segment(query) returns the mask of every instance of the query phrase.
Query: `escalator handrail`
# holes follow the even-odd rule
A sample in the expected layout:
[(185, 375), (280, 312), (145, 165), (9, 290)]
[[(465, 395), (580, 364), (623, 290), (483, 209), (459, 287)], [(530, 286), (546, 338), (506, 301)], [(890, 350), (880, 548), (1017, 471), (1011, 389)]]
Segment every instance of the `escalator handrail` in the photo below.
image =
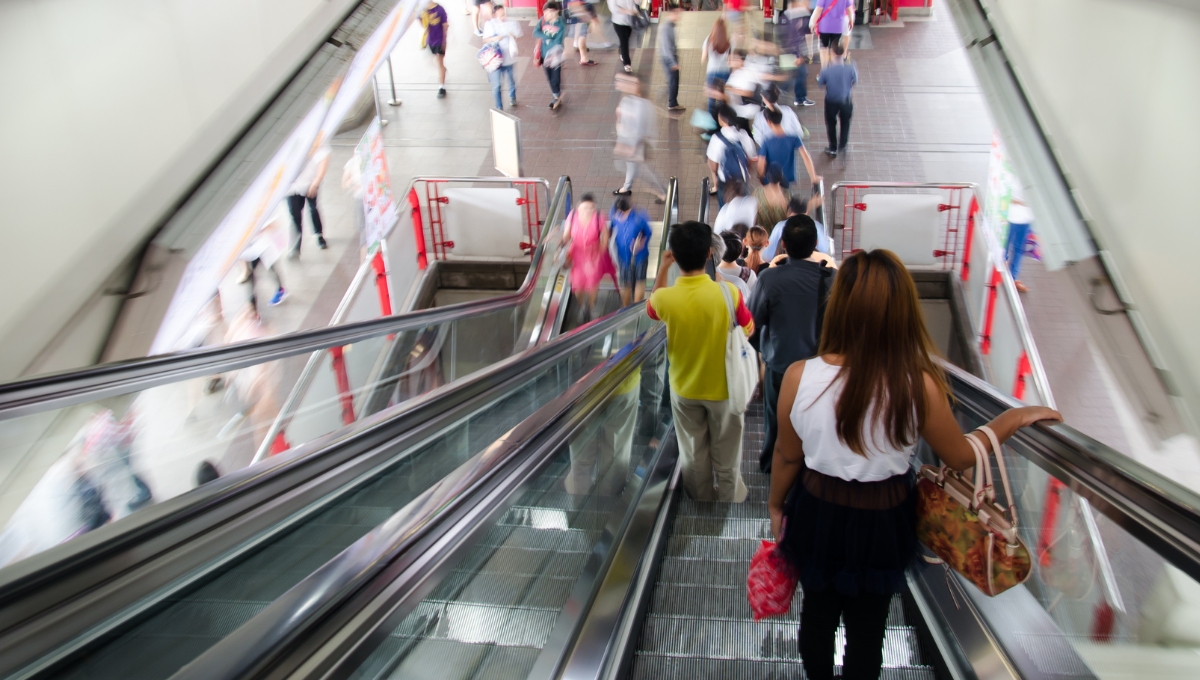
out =
[[(531, 297), (541, 268), (558, 264), (546, 261), (544, 237), (535, 250), (525, 281), (516, 292), (484, 300), (467, 302), (403, 314), (210, 348), (203, 348), (99, 365), (77, 370), (50, 374), (0, 385), (0, 421), (110, 397), (118, 396), (190, 378), (203, 377), (293, 356), (356, 343), (376, 337), (444, 323), (501, 310), (520, 304)], [(547, 212), (546, 225), (554, 225), (572, 181), (565, 175), (560, 177)]]
[[(169, 534), (200, 516), (208, 517), (252, 494), (327, 456), (332, 450), (353, 444), (356, 439), (368, 436), (385, 422), (392, 423), (411, 421), (415, 427), (435, 414), (455, 406), (465, 393), (467, 401), (569, 355), (595, 342), (599, 338), (644, 313), (642, 305), (634, 305), (583, 325), (551, 343), (532, 348), (464, 378), (277, 456), (257, 466), (234, 472), (210, 483), (65, 543), (0, 569), (0, 608), (8, 608), (21, 601), (53, 601), (52, 607), (69, 600), (111, 578), (110, 574), (91, 579), (84, 572), (107, 560), (121, 559), (123, 569), (130, 569), (174, 550), (230, 519), (225, 517), (202, 523), (185, 536), (172, 537), (166, 545), (157, 546), (153, 554), (124, 558), (123, 554)], [(326, 472), (323, 467), (300, 479), (291, 478), (278, 494), (285, 493)], [(68, 591), (59, 587), (59, 580), (69, 575), (74, 586)], [(52, 598), (44, 595), (46, 589), (56, 590)]]
[[(1087, 500), (1091, 505), (1193, 578), (1200, 580), (1200, 495), (1165, 477), (1117, 450), (1097, 441), (1067, 424), (1038, 424), (1019, 430), (1007, 444)], [(1006, 409), (1024, 405), (991, 385), (963, 370), (943, 361), (958, 408), (966, 409), (986, 422)]]
[[(666, 343), (665, 326), (660, 324), (646, 331), (550, 402), (358, 541), (271, 603), (268, 607), (173, 676), (174, 680), (252, 677), (295, 645), (304, 656), (316, 646), (307, 640), (300, 646), (294, 642), (382, 573), (420, 539), (433, 535), (438, 543), (464, 531), (466, 522), (453, 518), (455, 511), (479, 505), (490, 481), (498, 477), (526, 479), (538, 469), (536, 465), (525, 465), (505, 471), (521, 453), (535, 444), (545, 432), (558, 431), (557, 423), (582, 404), (598, 404), (648, 357)], [(422, 564), (388, 583), (389, 591), (407, 591), (408, 584), (422, 581), (436, 565)], [(615, 314), (620, 317), (644, 313), (644, 303), (637, 303)]]

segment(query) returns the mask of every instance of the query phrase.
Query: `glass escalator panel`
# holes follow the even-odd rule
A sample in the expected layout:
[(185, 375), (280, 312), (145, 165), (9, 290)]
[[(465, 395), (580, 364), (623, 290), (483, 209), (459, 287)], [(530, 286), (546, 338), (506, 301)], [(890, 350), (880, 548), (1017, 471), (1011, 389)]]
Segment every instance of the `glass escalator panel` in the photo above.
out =
[(663, 348), (636, 369), (553, 457), (518, 493), (515, 501), (476, 545), (468, 549), (430, 594), (399, 622), (389, 635), (349, 677), (362, 680), (381, 678), (526, 678), (545, 649), (567, 602), (590, 590), (602, 574), (598, 564), (589, 569), (588, 563), (604, 559), (624, 518), (634, 504), (669, 422), (669, 407), (662, 399), (665, 353)]
[[(214, 565), (202, 579), (153, 604), (150, 612), (109, 640), (73, 658), (70, 665), (51, 673), (51, 677), (152, 679), (170, 675), (265, 608), (272, 601), (558, 395), (654, 323), (644, 315), (632, 314), (609, 332), (536, 373), (502, 397), (483, 405), (439, 434), (404, 451), (397, 451), (371, 478), (320, 501), (287, 522), (288, 526), (272, 530), (220, 565)], [(530, 515), (531, 530), (536, 530), (542, 516), (535, 512)]]

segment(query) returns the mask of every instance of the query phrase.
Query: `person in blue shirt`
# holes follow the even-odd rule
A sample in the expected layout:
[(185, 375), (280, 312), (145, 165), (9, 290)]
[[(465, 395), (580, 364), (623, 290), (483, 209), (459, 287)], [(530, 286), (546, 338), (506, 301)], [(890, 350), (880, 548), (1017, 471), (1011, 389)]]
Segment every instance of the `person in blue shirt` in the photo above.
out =
[(633, 205), (631, 199), (626, 196), (620, 196), (615, 202), (610, 212), (609, 221), (612, 234), (615, 261), (617, 265), (619, 291), (623, 307), (628, 305), (633, 301), (642, 301), (645, 297), (646, 283), (650, 241), (653, 236), (646, 211)]
[[(854, 65), (845, 63), (843, 57), (845, 50), (841, 43), (836, 43), (831, 46), (833, 57), (828, 65), (822, 64), (822, 70), (816, 81), (825, 88), (825, 119), (829, 144), (825, 151), (827, 156), (834, 158), (840, 153), (844, 153), (847, 148), (851, 117), (853, 113), (852, 90), (858, 79), (857, 71)], [(838, 136), (837, 125), (840, 119), (841, 126), (840, 140)]]
[(765, 175), (767, 167), (773, 164), (778, 164), (783, 173), (784, 180), (783, 187), (787, 188), (790, 184), (796, 181), (796, 157), (798, 153), (804, 164), (812, 185), (818, 184), (822, 178), (816, 174), (812, 161), (799, 136), (785, 133), (782, 126), (783, 117), (779, 110), (765, 110), (766, 119), (772, 134), (760, 144), (758, 160), (758, 171), (760, 178)]

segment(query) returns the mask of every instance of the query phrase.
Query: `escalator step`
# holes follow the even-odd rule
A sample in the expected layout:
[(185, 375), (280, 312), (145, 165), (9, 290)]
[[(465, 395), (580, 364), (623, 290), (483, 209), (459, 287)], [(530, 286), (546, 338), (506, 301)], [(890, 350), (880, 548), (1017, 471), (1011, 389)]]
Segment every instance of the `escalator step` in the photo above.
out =
[(595, 538), (587, 532), (573, 529), (564, 531), (546, 531), (523, 527), (502, 527), (507, 530), (496, 534), (505, 534), (502, 540), (493, 540), (485, 539), (484, 546), (493, 548), (502, 546), (550, 551), (590, 552)]
[(705, 560), (668, 557), (662, 560), (658, 578), (659, 582), (687, 586), (735, 586), (747, 582), (748, 564), (739, 561)]
[(699, 502), (683, 496), (678, 505), (676, 511), (676, 518), (683, 517), (705, 517), (760, 520), (765, 519), (765, 509), (760, 505), (748, 502), (739, 504), (714, 502)]
[[(690, 585), (673, 584), (660, 581), (653, 594), (649, 610), (650, 615), (743, 620), (750, 619), (751, 615), (745, 582), (735, 586), (709, 586), (701, 588)], [(791, 612), (779, 620), (797, 620), (799, 607), (794, 605)]]
[(690, 517), (682, 516), (676, 518), (673, 529), (673, 534), (677, 536), (698, 536), (728, 539), (754, 539), (759, 540), (772, 538), (769, 519), (742, 519), (707, 517)]
[(672, 535), (668, 539), (665, 555), (669, 557), (680, 557), (694, 559), (740, 561), (748, 567), (755, 550), (759, 547), (760, 541), (751, 539), (724, 539), (711, 537), (679, 536)]
[(578, 578), (590, 553), (582, 552), (566, 552), (556, 551), (547, 559), (546, 551), (505, 546), (488, 553), (484, 553), (464, 560), (460, 568), (463, 572), (476, 573), (536, 574), (543, 573), (549, 576), (563, 578)]
[(430, 597), (434, 599), (451, 599), (455, 602), (499, 606), (522, 606), (538, 608), (560, 608), (567, 600), (577, 578), (557, 578), (535, 574), (523, 575), (488, 573), (466, 573), (456, 572), (439, 584)]

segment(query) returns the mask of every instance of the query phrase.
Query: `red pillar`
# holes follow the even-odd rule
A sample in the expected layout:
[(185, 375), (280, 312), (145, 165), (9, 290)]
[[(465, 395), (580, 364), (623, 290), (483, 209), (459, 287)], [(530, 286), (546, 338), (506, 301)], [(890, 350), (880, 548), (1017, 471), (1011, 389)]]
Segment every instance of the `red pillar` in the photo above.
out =
[(414, 188), (408, 193), (408, 200), (411, 210), (411, 215), (414, 232), (414, 236), (417, 254), (417, 262), (420, 270), (425, 270), (428, 264), (426, 244), (418, 194)]
[(330, 349), (332, 369), (334, 373), (341, 405), (343, 423), (347, 425), (352, 424), (355, 420), (353, 400), (346, 366), (344, 358), (343, 347), (337, 346)]

